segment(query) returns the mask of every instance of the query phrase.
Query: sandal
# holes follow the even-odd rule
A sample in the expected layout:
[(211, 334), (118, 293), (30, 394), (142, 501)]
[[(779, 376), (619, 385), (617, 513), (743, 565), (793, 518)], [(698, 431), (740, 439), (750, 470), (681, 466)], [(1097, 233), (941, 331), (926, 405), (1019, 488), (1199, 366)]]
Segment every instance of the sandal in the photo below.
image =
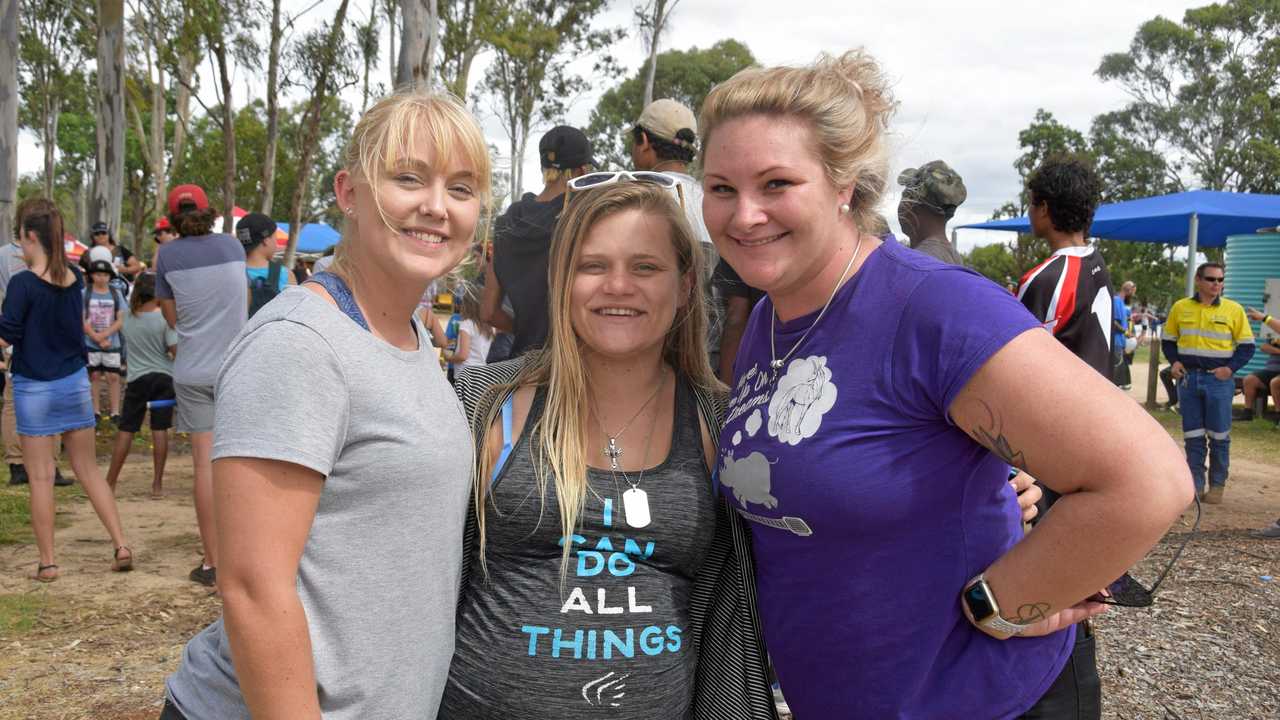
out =
[[(115, 548), (113, 559), (112, 570), (116, 572), (126, 572), (133, 569), (133, 558), (132, 551), (126, 546), (121, 546)], [(122, 559), (121, 555), (122, 549), (127, 553)]]
[[(50, 583), (58, 579), (60, 575), (58, 571), (59, 566), (55, 564), (42, 565), (38, 564), (36, 573), (29, 576), (32, 579), (44, 583)], [(47, 575), (45, 574), (52, 569), (52, 574)]]

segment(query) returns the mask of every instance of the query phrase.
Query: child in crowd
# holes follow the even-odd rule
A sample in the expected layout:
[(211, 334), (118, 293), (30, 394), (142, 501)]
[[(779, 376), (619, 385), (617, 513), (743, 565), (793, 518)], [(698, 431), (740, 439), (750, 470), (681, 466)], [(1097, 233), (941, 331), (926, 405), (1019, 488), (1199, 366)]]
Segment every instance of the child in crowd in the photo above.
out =
[(149, 409), (153, 448), (153, 478), (151, 497), (156, 500), (162, 497), (162, 480), (168, 452), (169, 431), (172, 426), (174, 393), (172, 374), (178, 334), (166, 323), (155, 298), (155, 273), (139, 274), (130, 299), (129, 312), (124, 316), (122, 330), (126, 343), (133, 349), (127, 371), (123, 410), (115, 440), (111, 463), (106, 480), (114, 493), (119, 474), (131, 448), (134, 436), (141, 428), (143, 418), (148, 412), (148, 403), (154, 401), (169, 401), (166, 405)]
[(429, 309), (424, 313), (428, 322), (427, 326), (431, 335), (432, 344), (436, 347), (441, 348), (441, 357), (445, 360), (447, 369), (447, 378), (450, 385), (454, 382), (456, 367), (454, 358), (466, 355), (458, 352), (461, 348), (465, 352), (459, 342), (459, 333), (462, 317), (460, 313), (454, 312), (442, 329), (437, 317)]
[(110, 284), (115, 272), (110, 262), (98, 260), (90, 263), (89, 268), (91, 287), (84, 297), (84, 328), (95, 415), (100, 417), (106, 413), (102, 410), (100, 398), (102, 384), (107, 385), (110, 415), (112, 423), (118, 423), (121, 403), (120, 380), (122, 369), (122, 350), (119, 332), (123, 321), (123, 312), (126, 302), (122, 293)]
[(458, 372), (465, 368), (485, 365), (485, 360), (494, 336), (494, 328), (480, 319), (480, 305), (478, 292), (473, 288), (464, 287), (460, 294), (460, 313), (454, 317), (461, 317), (457, 327), (457, 336), (454, 349), (447, 349), (442, 354)]

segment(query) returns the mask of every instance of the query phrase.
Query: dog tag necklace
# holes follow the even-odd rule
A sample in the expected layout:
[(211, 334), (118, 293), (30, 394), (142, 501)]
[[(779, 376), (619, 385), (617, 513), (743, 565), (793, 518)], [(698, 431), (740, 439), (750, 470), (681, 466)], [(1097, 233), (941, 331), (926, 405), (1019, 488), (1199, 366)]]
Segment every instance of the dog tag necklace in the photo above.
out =
[(641, 469), (636, 480), (632, 481), (626, 473), (622, 472), (623, 478), (630, 488), (622, 493), (622, 501), (625, 521), (629, 527), (638, 529), (648, 526), (651, 521), (650, 511), (646, 492), (639, 487), (647, 465), (647, 460), (653, 434), (656, 424), (658, 413), (654, 412), (645, 443), (645, 448), (641, 462)]
[(776, 383), (778, 372), (799, 348), (813, 329), (820, 321), (831, 304), (835, 296), (844, 283), (845, 279), (857, 258), (865, 235), (859, 232), (859, 237), (853, 253), (826, 302), (813, 322), (805, 331), (800, 338), (782, 358), (777, 357), (775, 346), (775, 339), (776, 311), (770, 313), (770, 347), (771, 355), (770, 368), (771, 372), (770, 383)]
[(654, 427), (656, 426), (657, 412), (652, 419), (649, 433), (646, 438), (644, 451), (641, 461), (641, 469), (636, 480), (632, 481), (628, 475), (620, 470), (618, 459), (623, 453), (616, 441), (653, 400), (665, 385), (665, 370), (657, 388), (636, 413), (616, 435), (610, 435), (604, 428), (593, 394), (591, 400), (598, 426), (609, 442), (603, 452), (611, 460), (611, 471), (616, 482), (617, 474), (621, 473), (629, 488), (621, 494), (625, 522), (632, 528), (644, 528), (650, 524), (651, 518), (646, 492), (639, 487), (643, 476)]

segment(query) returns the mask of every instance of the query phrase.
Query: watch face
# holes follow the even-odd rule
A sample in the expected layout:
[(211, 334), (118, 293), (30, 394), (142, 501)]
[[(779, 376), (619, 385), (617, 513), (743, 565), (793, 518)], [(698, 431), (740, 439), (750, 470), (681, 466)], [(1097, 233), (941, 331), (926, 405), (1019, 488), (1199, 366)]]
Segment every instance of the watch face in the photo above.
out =
[(976, 622), (982, 622), (996, 614), (996, 606), (984, 582), (975, 582), (965, 589), (963, 598)]

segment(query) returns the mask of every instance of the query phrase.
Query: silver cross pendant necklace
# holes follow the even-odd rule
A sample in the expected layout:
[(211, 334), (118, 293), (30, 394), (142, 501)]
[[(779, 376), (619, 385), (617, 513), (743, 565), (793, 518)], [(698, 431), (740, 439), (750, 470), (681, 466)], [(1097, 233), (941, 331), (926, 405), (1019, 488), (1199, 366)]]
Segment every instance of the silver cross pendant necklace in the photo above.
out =
[[(651, 423), (650, 433), (646, 439), (645, 454), (641, 461), (642, 468), (638, 477), (634, 482), (623, 472), (623, 476), (630, 488), (622, 494), (624, 516), (629, 526), (636, 528), (643, 528), (651, 522), (646, 492), (638, 487), (643, 477), (643, 465), (647, 462), (648, 446), (652, 436), (653, 428)], [(650, 396), (616, 434), (611, 434), (605, 429), (593, 393), (589, 396), (599, 428), (608, 442), (602, 452), (610, 461), (611, 470), (615, 477), (621, 471), (618, 460), (623, 455), (623, 449), (618, 441), (622, 435), (653, 401), (665, 385), (666, 374), (664, 369), (657, 386)], [(656, 423), (656, 412), (652, 422)]]
[(607, 442), (606, 446), (603, 450), (603, 454), (609, 458), (611, 465), (611, 470), (616, 472), (619, 468), (618, 459), (623, 455), (623, 447), (617, 442), (631, 425), (644, 411), (655, 398), (665, 384), (666, 373), (664, 368), (657, 387), (648, 398), (618, 432), (612, 434), (605, 430), (593, 393), (591, 397), (592, 408), (601, 432), (605, 435)]

